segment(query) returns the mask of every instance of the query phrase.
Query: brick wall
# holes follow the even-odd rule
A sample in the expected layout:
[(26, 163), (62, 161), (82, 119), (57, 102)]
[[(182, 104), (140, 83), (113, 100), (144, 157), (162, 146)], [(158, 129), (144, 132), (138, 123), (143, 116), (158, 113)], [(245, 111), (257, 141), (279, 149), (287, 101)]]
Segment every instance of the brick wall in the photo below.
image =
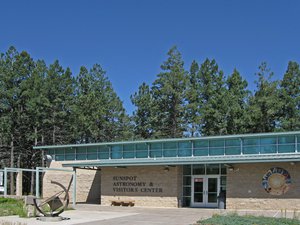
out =
[[(300, 208), (300, 164), (296, 163), (293, 165), (289, 163), (253, 163), (251, 164), (234, 164), (234, 171), (228, 171), (227, 176), (227, 197), (226, 202), (228, 210), (229, 209), (290, 209), (291, 210)], [(278, 196), (271, 195), (265, 191), (262, 185), (262, 178), (265, 173), (272, 167), (280, 167), (288, 171), (291, 176), (292, 184), (289, 190), (285, 194)]]
[[(136, 206), (161, 207), (178, 207), (178, 201), (181, 197), (182, 187), (182, 166), (170, 167), (166, 171), (163, 166), (151, 166), (137, 167), (136, 166), (123, 168), (104, 167), (99, 171), (77, 169), (77, 189), (76, 197), (78, 202), (100, 203), (103, 205), (110, 205), (112, 200), (130, 200), (134, 200)], [(43, 197), (46, 198), (56, 193), (62, 189), (56, 185), (50, 184), (51, 180), (59, 182), (68, 188), (72, 178), (71, 173), (56, 171), (48, 171), (44, 174), (43, 181)], [(62, 168), (62, 162), (52, 161), (50, 167), (51, 168)], [(114, 180), (114, 177), (135, 177), (134, 180), (123, 181), (118, 179)], [(69, 195), (72, 200), (73, 186), (71, 185)], [(130, 182), (131, 184), (137, 186), (124, 186), (124, 182)], [(138, 188), (133, 190), (123, 189), (121, 188)]]
[(166, 171), (163, 166), (150, 166), (138, 167), (132, 166), (134, 167), (120, 168), (106, 167), (102, 168), (101, 187), (101, 203), (104, 205), (110, 205), (112, 200), (134, 200), (136, 206), (165, 207), (178, 207), (178, 200), (182, 189), (181, 184), (182, 177), (179, 175), (181, 171), (181, 167), (170, 167)]
[[(77, 189), (76, 194), (77, 202), (100, 203), (100, 180), (101, 178), (100, 171), (88, 170), (77, 169)], [(66, 187), (68, 187), (71, 181), (72, 177), (72, 173), (67, 172), (55, 171), (48, 171), (44, 174), (43, 181), (43, 197), (46, 198), (62, 190), (58, 185), (51, 184), (51, 180), (56, 181), (60, 183)], [(49, 168), (62, 168), (62, 162), (52, 161)], [(73, 186), (71, 185), (69, 194), (71, 200), (73, 195)], [(73, 169), (71, 168), (63, 168), (66, 169)]]

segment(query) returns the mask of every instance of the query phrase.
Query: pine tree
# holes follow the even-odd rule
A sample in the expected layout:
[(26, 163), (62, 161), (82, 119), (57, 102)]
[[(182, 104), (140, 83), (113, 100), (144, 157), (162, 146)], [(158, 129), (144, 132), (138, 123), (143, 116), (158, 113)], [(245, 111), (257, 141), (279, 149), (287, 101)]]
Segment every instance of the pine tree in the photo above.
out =
[(250, 98), (250, 102), (249, 115), (251, 116), (251, 120), (249, 124), (249, 129), (252, 133), (267, 132), (274, 132), (278, 126), (279, 122), (279, 114), (282, 102), (280, 102), (279, 95), (278, 82), (271, 80), (273, 74), (267, 66), (267, 65), (264, 61), (259, 67), (259, 72), (257, 73), (258, 79), (256, 82), (257, 86), (257, 90), (255, 91), (254, 96)]
[(148, 139), (152, 137), (153, 133), (153, 126), (152, 128), (153, 120), (153, 103), (152, 94), (149, 86), (145, 83), (143, 83), (139, 88), (138, 92), (136, 92), (131, 96), (131, 100), (132, 102), (137, 108), (133, 113), (133, 117), (132, 117), (134, 124), (134, 129), (135, 137), (144, 139)]
[(125, 112), (121, 101), (114, 91), (110, 82), (105, 75), (105, 71), (96, 63), (89, 72), (85, 67), (81, 67), (80, 72), (77, 78), (76, 97), (76, 105), (74, 109), (76, 116), (76, 125), (75, 130), (77, 142), (89, 143), (90, 142), (98, 142), (118, 140), (128, 138), (129, 133), (129, 119)]
[(45, 124), (43, 123), (47, 117), (47, 113), (45, 109), (46, 109), (48, 100), (45, 94), (45, 80), (47, 72), (47, 67), (44, 61), (38, 60), (35, 64), (31, 77), (26, 81), (26, 86), (27, 86), (26, 90), (24, 94), (27, 96), (28, 100), (26, 104), (26, 108), (28, 113), (28, 117), (31, 124), (32, 132), (27, 134), (29, 139), (34, 141), (34, 146), (41, 144), (43, 145)]
[(234, 134), (245, 133), (249, 130), (247, 130), (246, 122), (249, 121), (247, 110), (248, 110), (248, 100), (250, 92), (247, 88), (248, 84), (246, 80), (242, 78), (239, 72), (235, 69), (232, 74), (228, 77), (226, 82), (228, 90), (226, 91), (227, 95), (226, 97), (226, 101), (228, 105), (228, 110), (226, 114), (227, 128), (227, 134)]
[[(26, 106), (27, 98), (25, 94), (27, 86), (26, 85), (26, 81), (31, 75), (34, 63), (29, 54), (24, 51), (19, 54), (14, 47), (10, 47), (6, 53), (1, 55), (0, 68), (0, 114), (1, 136), (1, 152), (4, 153), (2, 159), (6, 166), (14, 167), (16, 166), (20, 167), (21, 163), (21, 157), (28, 154), (27, 150), (31, 148), (28, 142), (25, 134), (28, 133), (28, 125), (29, 125), (26, 112)], [(14, 177), (12, 172), (10, 175), (10, 191), (12, 195), (14, 192)]]
[(47, 100), (45, 109), (47, 113), (45, 121), (45, 126), (47, 127), (45, 135), (45, 144), (64, 144), (69, 143), (72, 139), (70, 132), (71, 128), (72, 121), (71, 111), (74, 100), (74, 79), (72, 78), (70, 69), (68, 67), (65, 71), (57, 60), (52, 64), (50, 65), (47, 71), (47, 75), (45, 81), (45, 96)]
[(226, 126), (226, 114), (228, 110), (228, 104), (226, 101), (226, 90), (224, 77), (223, 73), (219, 68), (215, 60), (206, 59), (201, 65), (198, 76), (200, 80), (200, 86), (201, 100), (200, 104), (201, 124), (201, 135), (218, 135), (227, 133)]
[(300, 130), (300, 74), (299, 63), (290, 61), (288, 64), (288, 67), (280, 86), (281, 87), (280, 92), (280, 100), (283, 104), (282, 105), (282, 109), (280, 121), (280, 125), (283, 130), (288, 131)]
[(186, 93), (186, 103), (187, 101), (186, 109), (186, 120), (188, 125), (187, 130), (190, 136), (199, 136), (200, 132), (201, 116), (200, 111), (201, 101), (200, 84), (200, 80), (198, 76), (199, 74), (199, 66), (197, 62), (193, 61), (191, 65), (190, 70), (188, 75)]
[(186, 124), (184, 120), (185, 106), (185, 90), (187, 77), (184, 68), (184, 63), (179, 52), (175, 46), (169, 50), (168, 55), (168, 59), (161, 66), (162, 72), (156, 77), (158, 77), (154, 82), (152, 88), (154, 103), (153, 109), (155, 113), (153, 127), (156, 137), (182, 137), (185, 130)]

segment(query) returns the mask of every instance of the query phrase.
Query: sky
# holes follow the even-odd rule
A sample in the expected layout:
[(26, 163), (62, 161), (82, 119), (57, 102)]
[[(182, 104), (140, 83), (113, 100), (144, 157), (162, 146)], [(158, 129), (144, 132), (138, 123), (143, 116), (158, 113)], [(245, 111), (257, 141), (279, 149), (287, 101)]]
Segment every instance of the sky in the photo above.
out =
[(175, 44), (181, 53), (187, 70), (194, 59), (201, 64), (206, 58), (215, 59), (225, 75), (230, 75), (235, 67), (248, 82), (251, 90), (255, 89), (255, 75), (261, 62), (266, 61), (274, 74), (274, 79), (281, 79), (290, 60), (300, 62), (300, 0), (243, 0), (147, 0), (96, 0), (50, 0), (46, 1), (34, 0), (20, 1), (12, 0), (0, 2), (0, 52), (4, 52), (11, 46), (15, 46), (18, 51), (26, 51), (35, 59), (44, 59), (48, 65), (58, 58), (63, 68), (70, 67), (75, 77), (78, 73), (81, 66), (89, 67), (98, 62), (107, 73), (108, 79), (112, 82), (114, 89), (123, 102), (128, 114), (135, 110), (129, 98), (143, 82), (150, 84), (156, 79), (157, 74), (161, 72), (160, 66), (166, 59), (168, 50)]

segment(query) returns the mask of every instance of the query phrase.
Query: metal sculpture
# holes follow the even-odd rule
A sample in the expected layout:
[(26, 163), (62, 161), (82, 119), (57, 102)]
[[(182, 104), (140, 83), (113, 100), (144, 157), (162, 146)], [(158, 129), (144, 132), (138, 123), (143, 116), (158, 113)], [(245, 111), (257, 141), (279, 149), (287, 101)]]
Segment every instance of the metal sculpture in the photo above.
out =
[[(57, 217), (68, 207), (69, 203), (69, 188), (67, 189), (61, 184), (55, 181), (51, 181), (51, 184), (53, 184), (57, 185), (63, 189), (50, 197), (44, 200), (37, 199), (33, 199), (34, 203), (35, 206), (38, 211), (46, 217)], [(49, 208), (47, 209), (49, 206), (50, 210), (48, 213)], [(65, 195), (62, 197), (63, 193)], [(45, 208), (46, 205), (47, 208)]]

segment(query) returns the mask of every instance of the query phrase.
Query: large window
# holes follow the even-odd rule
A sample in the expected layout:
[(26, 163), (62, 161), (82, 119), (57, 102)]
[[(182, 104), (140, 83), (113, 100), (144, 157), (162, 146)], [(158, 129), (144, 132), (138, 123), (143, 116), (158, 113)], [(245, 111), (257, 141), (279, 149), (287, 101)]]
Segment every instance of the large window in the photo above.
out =
[(115, 144), (113, 143), (105, 145), (93, 146), (84, 146), (59, 148), (46, 150), (52, 157), (54, 159), (58, 161), (70, 160), (94, 160), (117, 159), (133, 159), (171, 157), (193, 157), (226, 156), (242, 155), (243, 154), (272, 154), (293, 153), (300, 150), (300, 135), (288, 135), (277, 135), (264, 137), (254, 136), (235, 138), (217, 138), (207, 139), (191, 140), (167, 141), (143, 143), (133, 143)]

